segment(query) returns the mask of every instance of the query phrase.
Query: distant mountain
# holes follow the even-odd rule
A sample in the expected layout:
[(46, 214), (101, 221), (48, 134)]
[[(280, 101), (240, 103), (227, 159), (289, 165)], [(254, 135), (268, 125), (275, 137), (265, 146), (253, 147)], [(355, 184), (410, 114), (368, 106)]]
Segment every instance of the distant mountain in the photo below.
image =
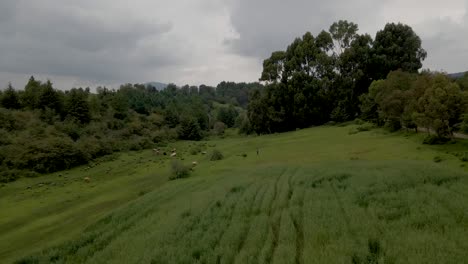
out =
[(155, 87), (156, 89), (160, 91), (165, 89), (167, 86), (167, 84), (158, 82), (149, 82), (145, 84), (148, 87)]
[(454, 79), (462, 78), (466, 73), (468, 73), (468, 72), (458, 72), (460, 73), (453, 73), (447, 74), (448, 76)]

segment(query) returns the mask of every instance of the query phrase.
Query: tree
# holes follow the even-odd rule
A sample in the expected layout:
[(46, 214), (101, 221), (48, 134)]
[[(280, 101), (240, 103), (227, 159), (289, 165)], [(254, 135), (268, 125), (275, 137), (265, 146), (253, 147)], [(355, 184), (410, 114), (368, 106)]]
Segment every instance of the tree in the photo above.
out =
[(198, 123), (196, 119), (192, 117), (187, 116), (183, 116), (181, 120), (179, 130), (179, 138), (185, 140), (200, 140), (202, 137), (202, 132)]
[(282, 81), (285, 76), (283, 77), (286, 54), (284, 51), (276, 51), (271, 54), (270, 58), (264, 60), (263, 65), (263, 70), (261, 76), (260, 81), (264, 81), (272, 83)]
[(467, 106), (468, 98), (466, 93), (462, 92), (458, 84), (452, 82), (445, 76), (441, 74), (437, 74), (433, 79), (433, 84), (425, 90), (424, 95), (418, 99), (418, 106), (416, 114), (418, 125), (425, 125), (434, 130), (439, 137), (445, 137), (451, 135), (454, 129), (454, 126), (461, 121), (463, 114), (467, 112)]
[(232, 106), (228, 106), (230, 107), (221, 107), (218, 112), (217, 119), (221, 122), (223, 123), (229, 128), (233, 127), (235, 123), (235, 121), (238, 115), (238, 113), (234, 107)]
[(468, 89), (468, 72), (466, 72), (463, 76), (463, 77), (457, 79), (457, 81), (456, 81), (462, 90), (467, 91)]
[(18, 94), (17, 93), (12, 86), (11, 83), (9, 83), (7, 88), (1, 97), (0, 104), (3, 107), (9, 109), (20, 109), (21, 107), (21, 105)]
[(73, 119), (77, 120), (80, 124), (86, 124), (90, 122), (91, 118), (90, 111), (90, 107), (87, 100), (88, 95), (83, 89), (79, 89), (73, 88), (68, 94), (66, 101), (65, 108), (66, 116)]
[(50, 80), (47, 81), (47, 82), (43, 84), (39, 98), (39, 108), (43, 110), (47, 108), (53, 110), (57, 113), (61, 113), (63, 103), (58, 92), (54, 90), (52, 84)]
[(40, 108), (39, 98), (41, 94), (42, 86), (40, 81), (35, 80), (34, 76), (31, 76), (28, 81), (23, 92), (21, 97), (22, 105), (30, 109), (36, 109)]
[(389, 73), (385, 81), (378, 86), (378, 90), (373, 92), (375, 95), (375, 101), (378, 105), (378, 111), (379, 117), (391, 131), (396, 131), (402, 127), (402, 119), (405, 108), (410, 102), (409, 92), (416, 77), (414, 74), (409, 73), (400, 70)]
[(399, 23), (387, 23), (383, 30), (377, 32), (373, 47), (374, 59), (373, 64), (373, 71), (372, 75), (374, 79), (383, 79), (391, 71), (400, 69), (407, 72), (416, 73), (422, 66), (422, 61), (426, 58), (427, 54), (425, 50), (421, 46), (421, 40), (412, 29), (410, 26)]
[(335, 47), (335, 52), (339, 55), (343, 53), (346, 49), (350, 47), (351, 43), (353, 42), (357, 35), (358, 25), (348, 21), (344, 20), (339, 21), (334, 23), (330, 26), (329, 31), (332, 37), (336, 42)]

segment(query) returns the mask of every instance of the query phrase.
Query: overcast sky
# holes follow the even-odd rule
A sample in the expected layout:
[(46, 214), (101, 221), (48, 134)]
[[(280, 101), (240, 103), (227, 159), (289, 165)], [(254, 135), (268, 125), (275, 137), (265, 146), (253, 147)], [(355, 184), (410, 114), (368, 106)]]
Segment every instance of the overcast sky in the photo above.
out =
[(468, 0), (289, 0), (130, 0), (0, 0), (0, 87), (5, 87), (10, 80), (16, 88), (22, 88), (30, 74), (42, 79), (51, 79), (56, 88), (68, 89), (74, 86), (89, 86), (104, 85), (116, 87), (122, 83), (141, 83), (150, 81), (171, 82), (178, 84), (215, 85), (223, 80), (236, 81), (257, 81), (261, 73), (261, 63), (272, 51), (284, 49), (296, 37), (308, 31), (315, 35), (337, 20), (344, 19), (357, 23), (361, 32), (373, 35), (388, 22), (401, 22), (410, 25), (423, 40), (423, 47), (429, 52), (423, 68), (453, 72), (468, 71)]

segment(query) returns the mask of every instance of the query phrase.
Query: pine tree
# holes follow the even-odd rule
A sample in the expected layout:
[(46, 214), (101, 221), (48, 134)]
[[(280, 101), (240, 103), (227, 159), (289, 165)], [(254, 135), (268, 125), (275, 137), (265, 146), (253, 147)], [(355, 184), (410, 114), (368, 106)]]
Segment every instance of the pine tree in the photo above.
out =
[(8, 87), (1, 98), (0, 103), (1, 106), (8, 109), (17, 109), (21, 108), (21, 103), (20, 105), (19, 97), (17, 93), (12, 86), (10, 82), (8, 86)]

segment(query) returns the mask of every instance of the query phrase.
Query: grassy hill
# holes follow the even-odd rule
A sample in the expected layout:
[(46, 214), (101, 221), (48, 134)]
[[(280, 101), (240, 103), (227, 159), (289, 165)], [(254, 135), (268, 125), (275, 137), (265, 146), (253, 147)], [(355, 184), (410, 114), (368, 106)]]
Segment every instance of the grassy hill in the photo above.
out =
[[(257, 137), (236, 137), (205, 142), (178, 142), (166, 147), (177, 149), (180, 158), (187, 164), (197, 160), (199, 164), (190, 178), (167, 182), (169, 157), (155, 156), (149, 151), (133, 152), (89, 168), (81, 168), (36, 179), (24, 179), (0, 188), (0, 259), (2, 263), (36, 252), (22, 259), (22, 263), (343, 263), (464, 263), (468, 257), (468, 178), (463, 162), (457, 156), (464, 157), (467, 144), (463, 142), (444, 146), (421, 146), (421, 135), (388, 134), (380, 130), (356, 133), (353, 127), (319, 127), (288, 133)], [(190, 151), (195, 145), (208, 152), (216, 148), (224, 154), (225, 159), (214, 162), (201, 154), (191, 155)], [(82, 177), (91, 177), (91, 183), (83, 182)]]

